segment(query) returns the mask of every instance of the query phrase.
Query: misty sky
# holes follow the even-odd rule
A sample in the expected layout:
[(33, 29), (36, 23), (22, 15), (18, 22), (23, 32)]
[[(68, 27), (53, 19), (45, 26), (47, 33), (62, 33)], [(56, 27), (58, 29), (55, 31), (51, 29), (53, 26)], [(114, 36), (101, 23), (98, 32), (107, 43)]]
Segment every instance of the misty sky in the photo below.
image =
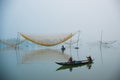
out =
[(80, 30), (81, 32), (81, 38), (88, 39), (88, 40), (93, 39), (98, 40), (96, 39), (100, 38), (100, 32), (103, 31), (103, 38), (107, 40), (120, 40), (120, 35), (119, 37), (120, 31), (120, 1), (118, 0), (1, 0), (0, 5), (1, 25), (0, 29), (1, 39), (4, 35), (4, 38), (7, 38), (16, 37), (17, 32), (34, 33), (55, 33), (68, 32), (72, 32)]

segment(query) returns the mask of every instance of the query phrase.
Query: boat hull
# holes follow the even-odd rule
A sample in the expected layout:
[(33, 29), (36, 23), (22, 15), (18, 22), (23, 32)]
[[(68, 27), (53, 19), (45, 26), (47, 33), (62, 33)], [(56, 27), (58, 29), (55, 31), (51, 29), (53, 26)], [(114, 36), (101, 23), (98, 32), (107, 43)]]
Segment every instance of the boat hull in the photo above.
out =
[(74, 65), (81, 65), (85, 64), (92, 63), (92, 61), (84, 60), (80, 61), (76, 61), (68, 62), (56, 62), (56, 64), (67, 66)]
[(88, 69), (91, 69), (91, 67), (93, 63), (93, 62), (89, 63), (88, 63), (76, 65), (61, 65), (58, 69), (57, 67), (56, 71), (69, 69), (71, 72), (73, 68), (81, 67), (86, 66), (87, 66)]

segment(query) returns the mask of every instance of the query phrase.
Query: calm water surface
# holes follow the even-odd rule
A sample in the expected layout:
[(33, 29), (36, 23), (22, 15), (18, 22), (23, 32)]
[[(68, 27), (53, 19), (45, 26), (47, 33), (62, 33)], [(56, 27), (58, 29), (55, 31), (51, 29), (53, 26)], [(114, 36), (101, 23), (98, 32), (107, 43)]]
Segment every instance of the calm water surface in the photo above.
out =
[[(120, 47), (118, 46), (119, 47), (114, 46), (108, 47), (102, 46), (100, 49), (99, 45), (91, 45), (85, 44), (87, 45), (81, 45), (79, 49), (80, 50), (71, 49), (67, 49), (63, 55), (59, 49), (51, 48), (47, 48), (34, 50), (24, 49), (15, 50), (14, 48), (5, 48), (0, 50), (1, 65), (0, 69), (2, 73), (1, 73), (3, 77), (1, 78), (4, 80), (120, 80), (119, 73), (120, 75), (120, 62), (119, 64), (120, 58)], [(68, 59), (71, 55), (73, 56), (74, 60), (82, 60), (87, 58), (85, 57), (91, 55), (94, 59), (94, 63), (89, 65), (80, 66), (74, 67), (68, 67), (63, 69), (59, 68), (62, 66), (55, 64), (55, 62), (63, 61), (67, 61)]]

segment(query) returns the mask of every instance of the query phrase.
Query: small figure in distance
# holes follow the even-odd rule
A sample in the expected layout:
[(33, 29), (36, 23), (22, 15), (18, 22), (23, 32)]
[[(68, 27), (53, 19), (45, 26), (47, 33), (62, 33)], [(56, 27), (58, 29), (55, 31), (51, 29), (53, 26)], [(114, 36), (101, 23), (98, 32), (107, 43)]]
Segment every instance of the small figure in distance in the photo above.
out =
[(65, 50), (65, 49), (64, 45), (63, 44), (61, 48), (62, 52), (63, 54)]

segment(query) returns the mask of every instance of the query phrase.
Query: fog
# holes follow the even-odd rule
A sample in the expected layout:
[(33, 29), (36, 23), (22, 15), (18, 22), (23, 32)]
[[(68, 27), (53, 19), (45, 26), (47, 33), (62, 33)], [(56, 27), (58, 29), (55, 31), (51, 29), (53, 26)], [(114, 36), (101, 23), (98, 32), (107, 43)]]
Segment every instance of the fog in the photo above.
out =
[(99, 40), (100, 38), (101, 30), (103, 33), (103, 39), (106, 40), (120, 40), (119, 34), (120, 32), (120, 1), (118, 0), (1, 0), (0, 5), (1, 3), (0, 13), (1, 21), (1, 25), (0, 30), (1, 38), (9, 38), (16, 37), (17, 33), (20, 32), (30, 33), (34, 33), (38, 34), (43, 33), (47, 34), (48, 33), (55, 33), (68, 32), (72, 32), (80, 30), (81, 32), (81, 38), (85, 40)]

